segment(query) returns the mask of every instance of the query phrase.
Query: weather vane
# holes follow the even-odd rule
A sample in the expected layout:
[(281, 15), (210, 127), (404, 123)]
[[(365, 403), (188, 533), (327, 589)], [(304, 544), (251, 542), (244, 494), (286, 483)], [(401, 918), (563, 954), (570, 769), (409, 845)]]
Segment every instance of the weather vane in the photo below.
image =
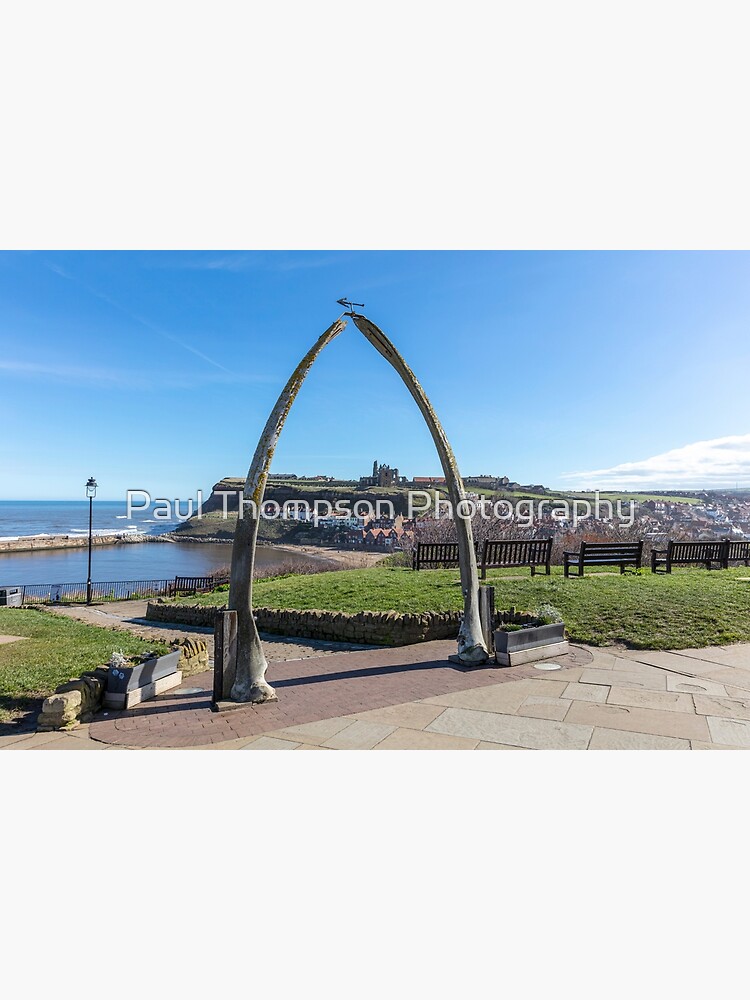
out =
[(353, 313), (353, 307), (364, 308), (365, 303), (355, 303), (345, 298), (340, 298), (342, 299), (337, 300), (337, 304), (339, 304), (348, 309), (348, 313)]

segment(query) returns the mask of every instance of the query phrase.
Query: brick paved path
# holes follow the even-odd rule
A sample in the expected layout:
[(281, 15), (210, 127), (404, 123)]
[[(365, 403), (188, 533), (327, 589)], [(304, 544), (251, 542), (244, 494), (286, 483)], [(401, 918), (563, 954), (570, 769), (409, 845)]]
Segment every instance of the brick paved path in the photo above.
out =
[[(191, 677), (182, 687), (126, 712), (96, 716), (88, 731), (92, 739), (111, 744), (144, 747), (183, 747), (203, 745), (258, 735), (293, 726), (513, 680), (534, 676), (537, 672), (531, 664), (516, 668), (485, 667), (465, 670), (448, 662), (446, 657), (455, 650), (455, 641), (436, 641), (405, 647), (336, 653), (313, 659), (270, 662), (267, 677), (279, 694), (279, 702), (215, 713), (210, 710), (211, 673)], [(567, 667), (591, 662), (590, 652), (577, 648), (558, 661)]]

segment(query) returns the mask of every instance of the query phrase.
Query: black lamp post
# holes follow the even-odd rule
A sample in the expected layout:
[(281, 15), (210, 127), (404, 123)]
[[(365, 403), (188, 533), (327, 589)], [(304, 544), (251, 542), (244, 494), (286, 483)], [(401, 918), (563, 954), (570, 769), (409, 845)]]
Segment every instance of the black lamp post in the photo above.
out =
[(91, 476), (86, 483), (86, 495), (89, 499), (90, 508), (89, 513), (88, 557), (87, 592), (86, 602), (89, 606), (92, 601), (91, 564), (92, 558), (92, 530), (93, 508), (93, 499), (96, 495), (97, 485), (96, 480)]

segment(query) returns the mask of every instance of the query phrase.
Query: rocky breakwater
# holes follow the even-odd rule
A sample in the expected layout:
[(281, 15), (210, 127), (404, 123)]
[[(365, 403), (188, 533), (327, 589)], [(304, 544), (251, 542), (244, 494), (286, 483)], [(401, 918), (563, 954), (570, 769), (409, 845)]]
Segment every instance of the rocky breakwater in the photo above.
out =
[[(12, 538), (0, 539), (0, 552), (15, 552), (49, 550), (88, 547), (88, 535), (75, 535), (48, 535), (20, 536)], [(128, 532), (101, 534), (92, 536), (92, 546), (97, 547), (152, 542), (174, 542), (172, 538), (160, 535), (148, 535), (144, 533)]]

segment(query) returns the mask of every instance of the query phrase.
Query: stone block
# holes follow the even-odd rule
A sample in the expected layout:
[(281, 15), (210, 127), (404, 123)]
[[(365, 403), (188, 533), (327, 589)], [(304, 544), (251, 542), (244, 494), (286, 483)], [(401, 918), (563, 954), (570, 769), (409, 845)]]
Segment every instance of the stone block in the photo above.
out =
[(570, 651), (568, 640), (528, 649), (521, 649), (507, 653), (496, 652), (495, 657), (499, 666), (516, 666), (526, 663), (539, 661), (565, 655)]
[(144, 701), (149, 700), (166, 691), (178, 686), (182, 683), (182, 673), (178, 670), (138, 688), (124, 692), (106, 692), (104, 698), (104, 706), (110, 708), (118, 710), (126, 710)]
[(46, 714), (65, 714), (74, 711), (81, 706), (82, 699), (80, 690), (73, 688), (73, 689), (58, 691), (44, 700), (42, 708), (42, 712)]

